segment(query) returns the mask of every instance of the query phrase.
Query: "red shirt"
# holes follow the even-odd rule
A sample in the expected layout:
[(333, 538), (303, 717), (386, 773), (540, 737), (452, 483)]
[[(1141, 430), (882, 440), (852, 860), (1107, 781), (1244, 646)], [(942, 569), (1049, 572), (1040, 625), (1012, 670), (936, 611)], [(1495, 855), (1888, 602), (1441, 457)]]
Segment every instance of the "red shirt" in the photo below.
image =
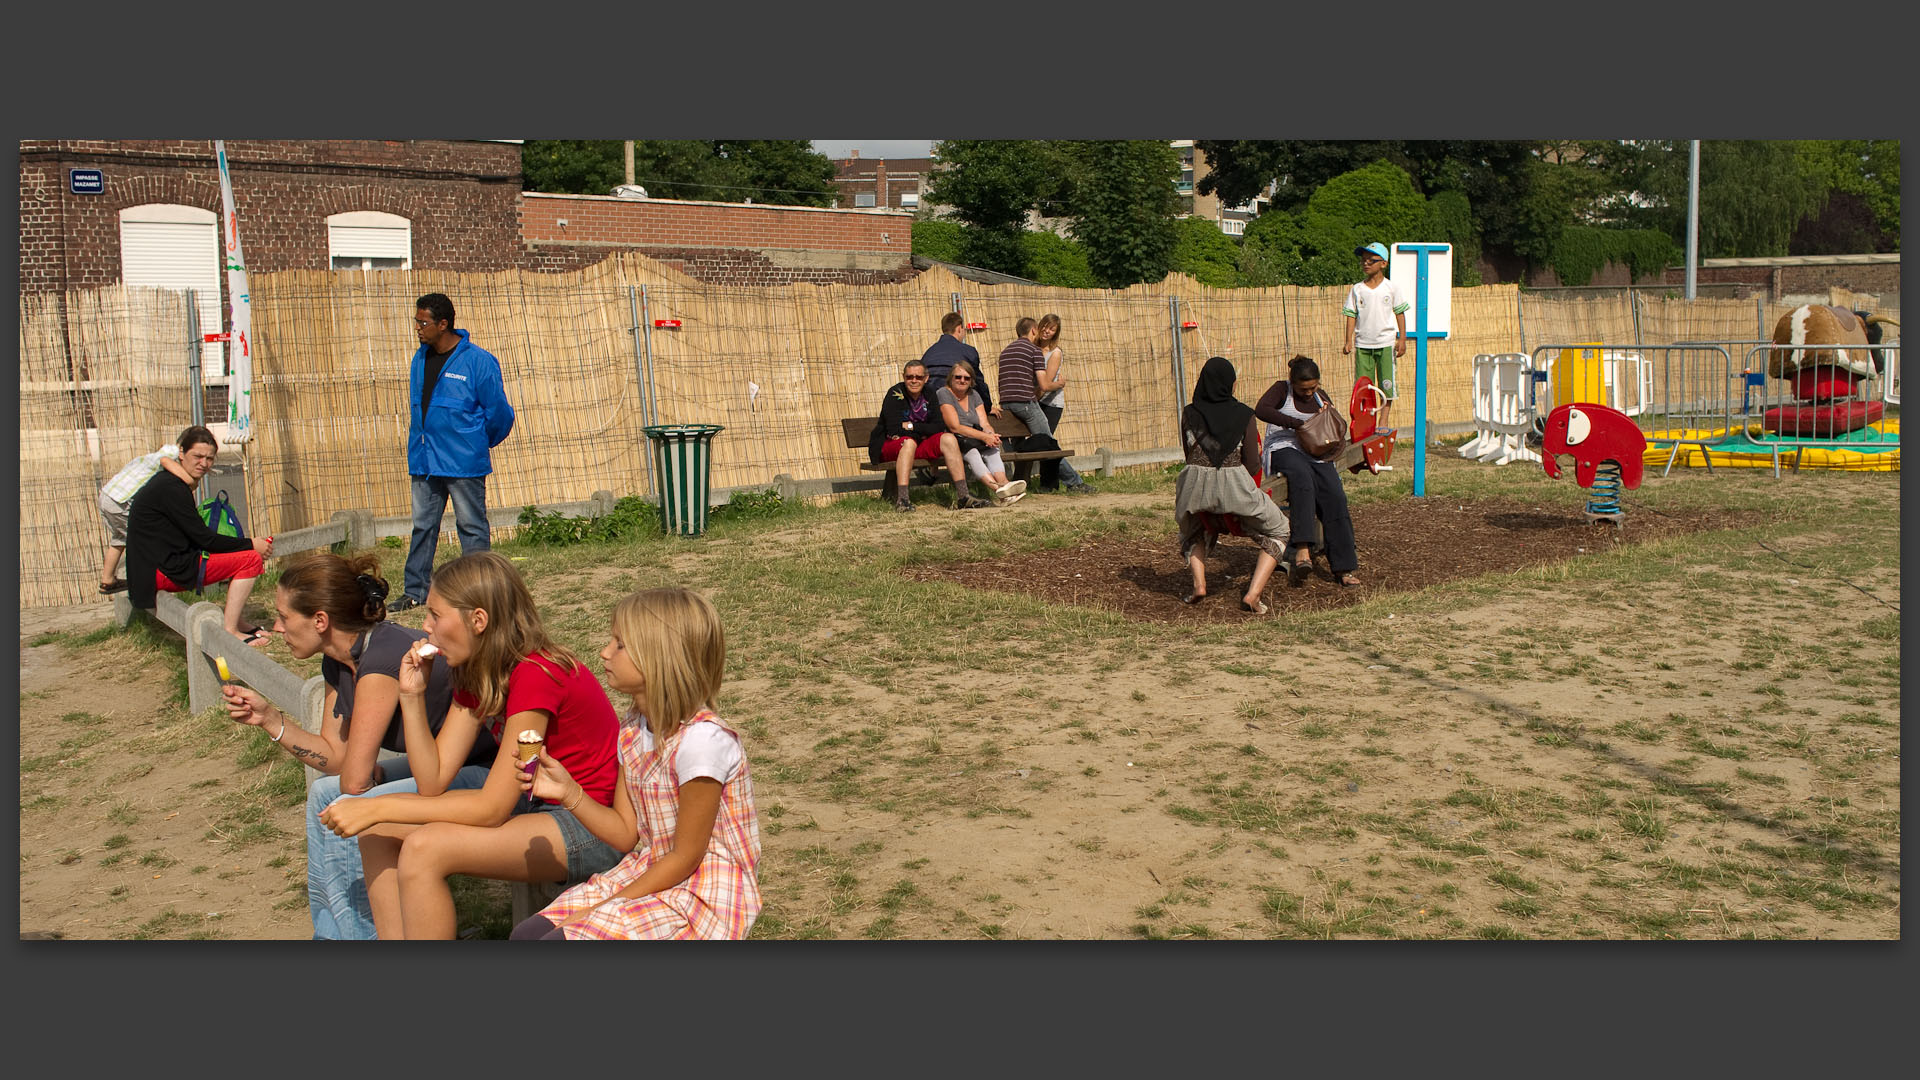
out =
[[(518, 732), (504, 732), (505, 718), (536, 708), (551, 714), (546, 733), (546, 753), (560, 762), (591, 799), (610, 807), (619, 772), (617, 741), (619, 720), (602, 687), (587, 665), (580, 664), (571, 672), (539, 653), (520, 661), (509, 675), (504, 717), (486, 719), (486, 726), (502, 744), (514, 745)], [(472, 711), (479, 701), (467, 690), (455, 690), (454, 702)]]

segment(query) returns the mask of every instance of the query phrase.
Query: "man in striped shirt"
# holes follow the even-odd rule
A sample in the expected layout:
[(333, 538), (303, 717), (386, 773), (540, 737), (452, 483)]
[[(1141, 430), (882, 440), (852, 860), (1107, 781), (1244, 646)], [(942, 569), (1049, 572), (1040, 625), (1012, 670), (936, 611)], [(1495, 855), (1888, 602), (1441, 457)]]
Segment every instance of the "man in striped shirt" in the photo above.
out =
[(189, 427), (176, 442), (126, 463), (99, 491), (97, 505), (108, 532), (108, 547), (100, 579), (99, 594), (110, 595), (127, 589), (127, 582), (118, 578), (118, 570), (126, 550), (128, 514), (133, 495), (163, 466), (185, 482), (194, 483), (179, 462), (181, 444), (202, 428)]
[[(998, 358), (997, 387), (1002, 407), (1022, 420), (1036, 441), (1042, 438), (1051, 443), (1051, 427), (1038, 401), (1040, 396), (1065, 385), (1063, 379), (1048, 379), (1045, 368), (1045, 357), (1037, 343), (1039, 336), (1037, 319), (1022, 317), (1016, 324), (1016, 339), (1004, 348)], [(1057, 461), (1060, 481), (1064, 483), (1067, 491), (1078, 494), (1092, 494), (1095, 490), (1083, 480), (1067, 459), (1060, 457)], [(1042, 465), (1042, 490), (1048, 486), (1045, 481), (1053, 463), (1049, 462)]]

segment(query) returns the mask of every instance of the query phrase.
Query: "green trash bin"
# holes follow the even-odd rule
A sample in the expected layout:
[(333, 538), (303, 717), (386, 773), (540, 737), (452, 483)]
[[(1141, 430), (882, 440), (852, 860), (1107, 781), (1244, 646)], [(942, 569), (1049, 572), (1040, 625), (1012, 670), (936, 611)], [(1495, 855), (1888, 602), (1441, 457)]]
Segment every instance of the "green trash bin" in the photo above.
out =
[(671, 535), (698, 536), (703, 534), (707, 522), (710, 485), (711, 437), (724, 428), (721, 424), (645, 425), (642, 432), (652, 441), (657, 482), (660, 488), (660, 512), (663, 531)]

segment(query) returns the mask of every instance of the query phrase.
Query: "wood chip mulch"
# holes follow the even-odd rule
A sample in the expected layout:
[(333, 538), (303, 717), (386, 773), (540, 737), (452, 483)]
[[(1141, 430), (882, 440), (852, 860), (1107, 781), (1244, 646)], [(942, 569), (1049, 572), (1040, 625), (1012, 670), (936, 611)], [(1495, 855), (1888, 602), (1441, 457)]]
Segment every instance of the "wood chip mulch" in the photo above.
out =
[[(1313, 575), (1299, 587), (1288, 586), (1283, 567), (1276, 571), (1263, 595), (1273, 614), (1329, 609), (1353, 604), (1385, 592), (1407, 592), (1449, 580), (1596, 555), (1613, 547), (1753, 524), (1763, 516), (1759, 511), (1653, 510), (1628, 504), (1625, 526), (1587, 521), (1579, 509), (1428, 497), (1353, 507), (1361, 587), (1338, 586), (1323, 557), (1316, 558)], [(1191, 587), (1191, 576), (1179, 553), (1170, 512), (1164, 527), (1129, 536), (1110, 536), (1074, 547), (1036, 553), (1024, 559), (904, 568), (903, 574), (913, 580), (955, 582), (973, 588), (1032, 596), (1052, 602), (1102, 608), (1147, 621), (1169, 623), (1246, 619), (1237, 602), (1253, 570), (1257, 551), (1250, 540), (1224, 535), (1208, 563), (1208, 599), (1191, 606), (1180, 603)]]

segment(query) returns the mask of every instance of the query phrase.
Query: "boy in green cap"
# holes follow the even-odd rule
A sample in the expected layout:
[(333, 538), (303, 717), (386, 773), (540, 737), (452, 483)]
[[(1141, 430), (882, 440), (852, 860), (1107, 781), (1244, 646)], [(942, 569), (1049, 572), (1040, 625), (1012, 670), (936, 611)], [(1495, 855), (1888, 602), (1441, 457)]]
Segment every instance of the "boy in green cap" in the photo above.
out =
[(1342, 354), (1355, 354), (1355, 378), (1368, 377), (1386, 398), (1380, 408), (1377, 424), (1382, 429), (1390, 428), (1389, 413), (1393, 401), (1397, 396), (1394, 379), (1394, 362), (1405, 350), (1405, 314), (1410, 306), (1392, 281), (1386, 278), (1387, 250), (1383, 243), (1375, 242), (1354, 250), (1361, 261), (1363, 279), (1351, 287), (1344, 306), (1345, 332)]

